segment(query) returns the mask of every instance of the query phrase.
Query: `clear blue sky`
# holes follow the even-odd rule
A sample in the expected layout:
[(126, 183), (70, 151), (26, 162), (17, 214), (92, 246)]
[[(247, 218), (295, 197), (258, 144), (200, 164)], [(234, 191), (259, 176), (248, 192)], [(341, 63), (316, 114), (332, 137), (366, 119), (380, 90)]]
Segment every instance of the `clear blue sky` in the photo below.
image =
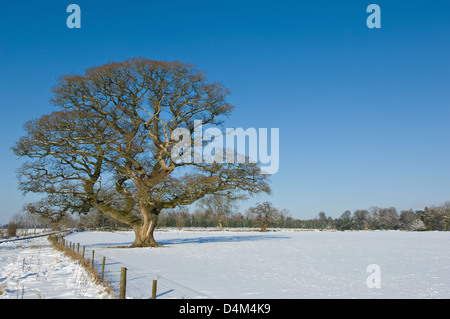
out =
[[(228, 127), (280, 128), (280, 170), (272, 178), (273, 196), (258, 198), (254, 201), (271, 200), (276, 207), (288, 209), (294, 218), (313, 218), (322, 210), (329, 216), (338, 217), (345, 211), (374, 206), (420, 209), (427, 205), (438, 205), (450, 199), (450, 6), (449, 0), (368, 1), (360, 0), (336, 1), (325, 0), (293, 1), (195, 1), (174, 0), (156, 1), (105, 1), (95, 0), (21, 1), (3, 0), (0, 5), (0, 153), (0, 223), (7, 223), (11, 215), (21, 211), (22, 205), (34, 197), (23, 197), (17, 189), (16, 170), (20, 164), (9, 149), (21, 135), (23, 122), (54, 110), (49, 101), (56, 78), (70, 72), (81, 73), (88, 67), (138, 56), (159, 60), (179, 60), (195, 64), (214, 81), (220, 81), (233, 91), (229, 101), (237, 107), (227, 123)], [(81, 7), (81, 29), (68, 29), (66, 7), (74, 2)], [(368, 29), (366, 8), (373, 2), (381, 7), (381, 29)]]

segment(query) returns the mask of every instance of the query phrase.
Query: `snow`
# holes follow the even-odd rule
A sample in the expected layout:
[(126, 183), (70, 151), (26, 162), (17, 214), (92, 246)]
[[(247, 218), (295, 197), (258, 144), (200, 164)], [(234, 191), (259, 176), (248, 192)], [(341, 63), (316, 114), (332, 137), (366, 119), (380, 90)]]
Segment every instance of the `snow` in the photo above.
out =
[[(94, 249), (96, 266), (99, 270), (102, 257), (106, 256), (105, 275), (117, 292), (121, 267), (127, 267), (127, 298), (140, 299), (151, 297), (152, 280), (158, 280), (157, 299), (197, 299), (201, 298), (234, 299), (366, 298), (450, 298), (450, 232), (416, 232), (382, 231), (341, 232), (321, 231), (276, 231), (263, 233), (247, 231), (238, 232), (198, 230), (194, 231), (162, 230), (155, 233), (155, 238), (164, 247), (154, 248), (124, 248), (134, 241), (134, 232), (78, 232), (66, 236), (66, 240), (85, 246), (88, 257)], [(17, 242), (0, 244), (0, 288), (6, 285), (6, 291), (0, 298), (21, 298), (24, 290), (24, 298), (103, 298), (101, 290), (86, 279), (78, 266), (45, 244), (46, 239), (32, 239), (20, 249)], [(380, 284), (379, 288), (369, 288), (367, 281), (379, 274)], [(370, 265), (378, 265), (378, 274), (368, 271)]]
[(73, 261), (60, 252), (53, 250), (50, 245), (46, 237), (40, 237), (25, 240), (17, 241), (0, 242), (0, 299), (91, 299), (108, 298), (103, 287), (96, 285), (80, 264)]

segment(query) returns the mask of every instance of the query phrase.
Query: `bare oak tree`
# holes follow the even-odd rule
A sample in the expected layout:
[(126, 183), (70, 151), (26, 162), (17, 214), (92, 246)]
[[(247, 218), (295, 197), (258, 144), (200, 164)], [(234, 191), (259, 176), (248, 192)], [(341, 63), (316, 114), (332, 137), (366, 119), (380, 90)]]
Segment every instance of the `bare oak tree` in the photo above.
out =
[(207, 214), (212, 216), (218, 225), (220, 230), (223, 230), (223, 227), (226, 220), (236, 209), (236, 205), (234, 201), (228, 197), (215, 194), (216, 195), (210, 195), (203, 198), (198, 203), (201, 209)]
[(280, 217), (280, 211), (271, 204), (273, 203), (265, 201), (262, 204), (258, 203), (254, 207), (250, 207), (247, 211), (247, 217), (255, 219), (260, 228), (260, 231), (263, 232), (267, 231), (267, 227), (277, 221)]
[(189, 131), (191, 140), (194, 146), (195, 120), (201, 120), (204, 125), (221, 125), (223, 116), (228, 116), (234, 107), (225, 101), (230, 93), (222, 84), (208, 81), (204, 73), (199, 71), (192, 65), (180, 62), (163, 62), (140, 58), (89, 68), (84, 75), (67, 75), (60, 78), (55, 88), (53, 102), (60, 110), (25, 123), (26, 134), (12, 147), (16, 155), (30, 159), (19, 169), (19, 184), (23, 191), (70, 197), (70, 201), (79, 212), (92, 207), (113, 218), (132, 227), (135, 232), (134, 246), (158, 246), (153, 234), (161, 210), (190, 204), (210, 194), (219, 194), (232, 199), (242, 198), (260, 192), (270, 193), (267, 176), (260, 173), (258, 165), (254, 163), (200, 163), (193, 161), (177, 161), (172, 158), (172, 151), (178, 141), (171, 138), (179, 127)]

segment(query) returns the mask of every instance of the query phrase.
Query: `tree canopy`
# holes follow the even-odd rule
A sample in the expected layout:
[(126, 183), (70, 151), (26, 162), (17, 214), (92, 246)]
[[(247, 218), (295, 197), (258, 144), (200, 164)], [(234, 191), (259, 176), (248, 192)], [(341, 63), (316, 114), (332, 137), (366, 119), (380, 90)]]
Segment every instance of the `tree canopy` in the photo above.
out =
[(153, 233), (158, 216), (162, 209), (188, 205), (210, 194), (219, 194), (234, 200), (261, 192), (270, 193), (268, 176), (261, 174), (257, 163), (236, 161), (231, 163), (180, 162), (173, 158), (172, 153), (179, 140), (171, 138), (178, 128), (190, 131), (191, 145), (195, 145), (194, 134), (196, 121), (200, 120), (203, 125), (221, 125), (224, 119), (235, 108), (226, 101), (231, 92), (218, 82), (209, 82), (204, 74), (188, 63), (155, 61), (144, 58), (135, 58), (90, 68), (82, 75), (69, 74), (61, 77), (53, 90), (54, 94), (53, 103), (59, 110), (29, 121), (24, 126), (26, 133), (13, 147), (15, 155), (29, 159), (19, 170), (19, 185), (24, 192), (42, 193), (67, 199), (72, 205), (72, 210), (82, 213), (94, 208), (111, 217), (132, 227), (137, 235), (133, 246), (157, 246)]

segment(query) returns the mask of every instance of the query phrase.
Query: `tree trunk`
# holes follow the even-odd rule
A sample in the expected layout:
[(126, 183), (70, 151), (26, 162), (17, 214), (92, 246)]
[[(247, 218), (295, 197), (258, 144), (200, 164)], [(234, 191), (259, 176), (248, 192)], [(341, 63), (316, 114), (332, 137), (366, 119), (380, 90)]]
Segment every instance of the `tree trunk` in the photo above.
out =
[(161, 245), (156, 242), (153, 234), (156, 227), (158, 218), (159, 212), (154, 211), (146, 212), (145, 210), (141, 210), (142, 219), (142, 223), (134, 226), (133, 228), (135, 232), (135, 240), (131, 247), (158, 247)]
[(260, 225), (260, 232), (266, 232), (267, 230), (267, 228), (268, 224), (266, 223), (264, 223)]

